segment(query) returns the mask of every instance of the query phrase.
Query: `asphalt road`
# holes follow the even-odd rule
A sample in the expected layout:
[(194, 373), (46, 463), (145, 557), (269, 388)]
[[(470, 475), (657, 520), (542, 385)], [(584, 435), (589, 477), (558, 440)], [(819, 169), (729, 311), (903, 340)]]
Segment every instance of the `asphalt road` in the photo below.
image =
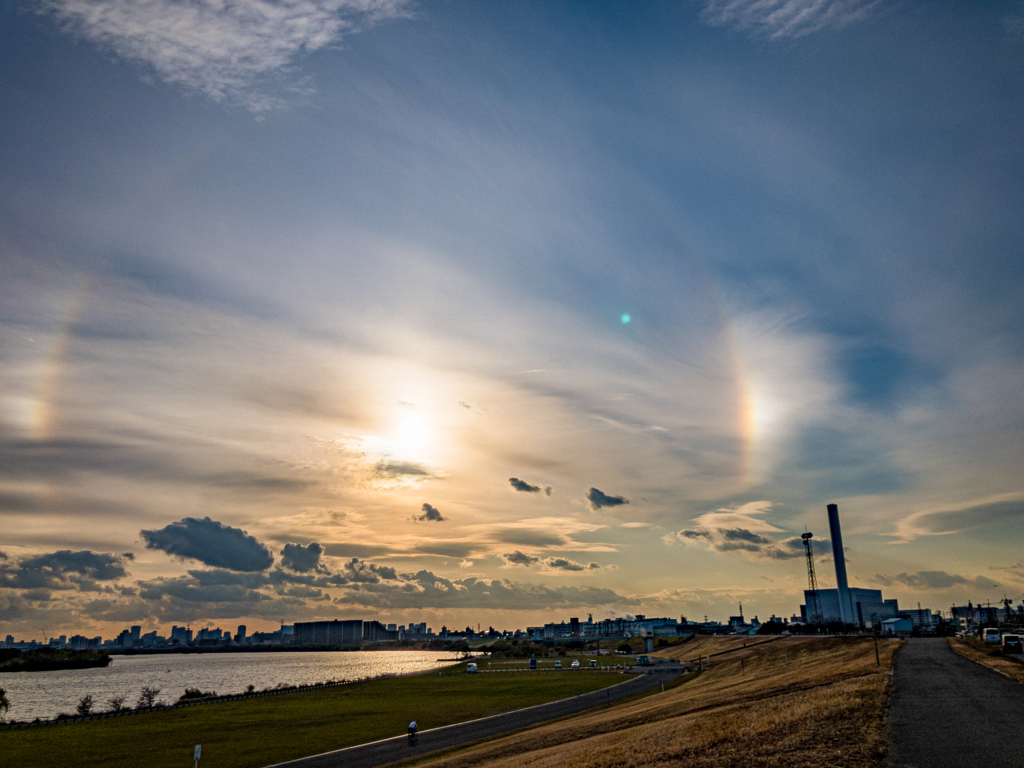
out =
[(1022, 768), (1024, 764), (1024, 686), (953, 652), (944, 638), (912, 638), (897, 652), (889, 718), (891, 747), (889, 764), (894, 768), (963, 768), (968, 765), (986, 768)]
[[(504, 733), (602, 706), (657, 687), (679, 675), (682, 669), (676, 665), (660, 666), (656, 673), (636, 677), (609, 688), (550, 703), (440, 728), (420, 731), (416, 747), (409, 746), (406, 735), (277, 764), (268, 768), (369, 768), (497, 736)], [(568, 671), (564, 674), (579, 674)]]

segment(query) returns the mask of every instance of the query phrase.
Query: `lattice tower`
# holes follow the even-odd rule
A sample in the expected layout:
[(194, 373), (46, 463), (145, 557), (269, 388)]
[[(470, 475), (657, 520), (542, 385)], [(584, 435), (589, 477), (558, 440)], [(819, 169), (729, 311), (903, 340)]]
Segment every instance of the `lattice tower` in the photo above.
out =
[(808, 577), (808, 593), (807, 618), (810, 624), (823, 624), (823, 619), (814, 566), (811, 540), (814, 534), (807, 532), (801, 536), (805, 548)]

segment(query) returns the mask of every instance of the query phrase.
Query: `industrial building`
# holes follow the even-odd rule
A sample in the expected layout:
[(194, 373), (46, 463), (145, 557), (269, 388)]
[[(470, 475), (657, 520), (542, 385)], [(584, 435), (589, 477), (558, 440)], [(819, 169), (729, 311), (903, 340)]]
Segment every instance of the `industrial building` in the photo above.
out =
[(295, 645), (352, 645), (362, 642), (363, 638), (364, 622), (360, 620), (332, 620), (334, 621), (296, 622), (294, 626)]
[(803, 535), (808, 554), (809, 589), (804, 591), (805, 602), (799, 609), (803, 621), (814, 624), (841, 623), (845, 625), (858, 625), (869, 629), (886, 620), (896, 618), (900, 613), (897, 600), (883, 598), (881, 590), (849, 587), (838, 507), (834, 504), (828, 504), (827, 508), (837, 587), (836, 589), (817, 589), (811, 552), (811, 534)]

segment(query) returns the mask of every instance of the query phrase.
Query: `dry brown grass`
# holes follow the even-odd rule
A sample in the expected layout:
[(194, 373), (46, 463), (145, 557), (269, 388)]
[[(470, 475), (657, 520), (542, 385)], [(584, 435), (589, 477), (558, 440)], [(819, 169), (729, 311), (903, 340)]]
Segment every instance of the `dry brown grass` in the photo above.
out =
[(966, 658), (988, 667), (1003, 674), (1019, 683), (1024, 683), (1024, 663), (1016, 659), (1004, 656), (998, 651), (998, 647), (992, 644), (987, 644), (977, 638), (948, 638), (948, 643), (953, 650)]
[(698, 635), (687, 641), (670, 647), (657, 650), (653, 655), (662, 658), (679, 661), (696, 663), (701, 656), (714, 656), (746, 647), (752, 647), (761, 643), (775, 641), (777, 637), (755, 636), (708, 636)]
[(434, 768), (575, 766), (629, 768), (636, 766), (693, 766), (704, 768), (731, 766), (804, 766), (816, 768), (877, 766), (884, 762), (887, 742), (884, 721), (887, 685), (895, 643), (880, 644), (882, 667), (876, 666), (872, 641), (828, 638), (786, 638), (758, 647), (735, 650), (697, 679), (667, 691), (474, 746), (418, 764)]

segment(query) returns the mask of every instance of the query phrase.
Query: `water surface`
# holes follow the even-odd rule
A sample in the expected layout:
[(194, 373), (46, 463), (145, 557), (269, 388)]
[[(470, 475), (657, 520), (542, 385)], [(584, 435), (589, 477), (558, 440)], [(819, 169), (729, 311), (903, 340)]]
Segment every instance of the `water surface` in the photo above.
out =
[(6, 718), (13, 720), (27, 720), (52, 717), (61, 712), (73, 714), (79, 700), (88, 693), (95, 700), (94, 711), (109, 710), (108, 702), (113, 696), (126, 695), (128, 705), (134, 706), (143, 687), (160, 688), (159, 700), (172, 704), (189, 687), (222, 694), (242, 693), (250, 683), (257, 690), (283, 685), (297, 685), (344, 679), (350, 680), (386, 674), (401, 674), (440, 668), (459, 658), (459, 653), (433, 651), (395, 651), (315, 652), (276, 652), (138, 655), (132, 656), (113, 656), (107, 668), (7, 673), (0, 674), (0, 688), (6, 689), (11, 706)]

